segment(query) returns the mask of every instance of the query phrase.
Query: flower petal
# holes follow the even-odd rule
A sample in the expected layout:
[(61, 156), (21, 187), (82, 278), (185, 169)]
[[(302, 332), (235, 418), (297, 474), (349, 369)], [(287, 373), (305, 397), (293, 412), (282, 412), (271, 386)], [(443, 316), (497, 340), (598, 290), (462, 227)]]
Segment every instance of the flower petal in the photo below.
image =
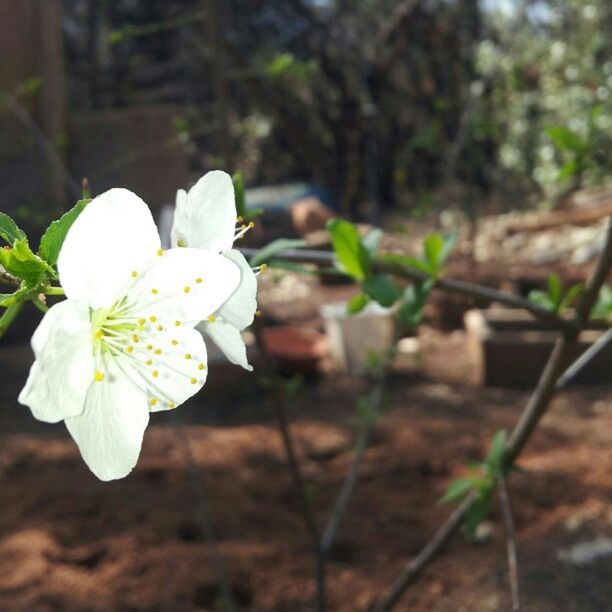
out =
[(223, 304), (219, 310), (219, 314), (224, 320), (240, 330), (243, 329), (252, 323), (257, 307), (256, 297), (257, 293), (257, 279), (252, 269), (242, 254), (236, 250), (231, 250), (224, 253), (224, 256), (235, 262), (240, 267), (241, 273), (241, 278), (239, 286), (229, 299)]
[(220, 171), (213, 171), (206, 174), (191, 188), (187, 194), (181, 189), (177, 194), (175, 217), (172, 232), (172, 244), (212, 250), (218, 252), (231, 249), (234, 241), (236, 218), (235, 196), (231, 177), (227, 173)]
[(241, 335), (240, 331), (230, 324), (226, 323), (221, 320), (217, 320), (212, 323), (203, 322), (199, 325), (198, 329), (210, 336), (215, 343), (228, 359), (229, 361), (246, 369), (252, 372), (253, 368), (248, 362), (246, 347)]
[(77, 444), (84, 460), (92, 472), (100, 479), (106, 481), (121, 478), (127, 475), (137, 463), (145, 430), (149, 420), (149, 413), (146, 395), (123, 374), (115, 362), (109, 361), (104, 381), (92, 383), (85, 401), (85, 408), (83, 414), (65, 419), (67, 428)]
[(167, 333), (159, 334), (155, 337), (162, 353), (157, 354), (156, 350), (150, 351), (145, 355), (147, 368), (139, 372), (141, 377), (144, 376), (149, 402), (149, 411), (154, 412), (176, 408), (199, 391), (203, 386), (207, 377), (207, 353), (204, 341), (200, 333), (192, 328), (176, 327)]
[(214, 313), (235, 291), (240, 281), (240, 268), (229, 259), (219, 254), (199, 249), (184, 248), (166, 250), (135, 282), (127, 294), (128, 300), (133, 306), (133, 311), (147, 318), (151, 315), (192, 326)]
[(126, 189), (112, 189), (97, 197), (86, 207), (69, 230), (59, 255), (58, 267), (61, 283), (68, 297), (86, 302), (93, 307), (108, 307), (119, 298), (132, 278), (132, 272), (138, 274), (144, 269), (160, 247), (160, 238), (149, 208), (138, 196)]
[(19, 402), (30, 407), (35, 418), (47, 422), (57, 422), (67, 417), (78, 415), (82, 412), (86, 395), (93, 380), (94, 364), (88, 306), (67, 300), (49, 308), (31, 339), (36, 359), (31, 369), (26, 383), (19, 396)]

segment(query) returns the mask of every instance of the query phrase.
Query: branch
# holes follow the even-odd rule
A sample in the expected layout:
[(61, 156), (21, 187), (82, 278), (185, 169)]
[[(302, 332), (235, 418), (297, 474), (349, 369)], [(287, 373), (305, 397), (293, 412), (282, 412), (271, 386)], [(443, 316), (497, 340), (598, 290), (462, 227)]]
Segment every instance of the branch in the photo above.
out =
[(3, 271), (0, 271), (0, 282), (11, 285), (14, 285), (18, 287), (20, 286), (20, 280), (7, 272)]
[(0, 340), (2, 338), (12, 324), (23, 308), (24, 302), (19, 302), (6, 308), (5, 312), (0, 317)]
[[(576, 327), (576, 322), (561, 317), (553, 312), (541, 307), (527, 299), (491, 288), (459, 280), (444, 277), (436, 280), (434, 289), (447, 290), (491, 302), (499, 302), (512, 307), (525, 309), (538, 318), (550, 322), (555, 328), (570, 332), (574, 331)], [(312, 263), (318, 265), (335, 265), (337, 261), (333, 252), (310, 249), (289, 249), (289, 250), (276, 254), (275, 258), (302, 263)], [(428, 275), (416, 269), (388, 259), (384, 255), (375, 260), (375, 271), (392, 274), (411, 281), (425, 281), (431, 279)], [(248, 259), (259, 251), (255, 249), (240, 249), (241, 253)]]
[[(588, 282), (582, 300), (577, 309), (576, 320), (578, 327), (560, 338), (556, 343), (538, 383), (509, 440), (504, 455), (503, 464), (505, 471), (512, 465), (523, 449), (546, 410), (557, 388), (563, 366), (571, 349), (575, 346), (579, 333), (587, 320), (601, 288), (612, 266), (612, 222), (609, 222), (605, 246), (599, 257), (595, 270)], [(391, 590), (377, 606), (376, 611), (387, 611), (392, 609), (407, 589), (430, 561), (436, 556), (459, 528), (477, 498), (476, 493), (470, 493), (455, 510), (430, 541), (414, 559), (408, 563), (394, 584)], [(572, 376), (578, 372), (572, 365), (568, 370), (574, 370)], [(583, 359), (582, 368), (587, 363)], [(591, 358), (596, 352), (591, 353)]]
[(521, 612), (522, 608), (520, 596), (517, 558), (516, 549), (514, 524), (504, 475), (501, 471), (498, 475), (498, 491), (505, 525), (508, 563), (509, 577), (511, 589), (513, 612)]

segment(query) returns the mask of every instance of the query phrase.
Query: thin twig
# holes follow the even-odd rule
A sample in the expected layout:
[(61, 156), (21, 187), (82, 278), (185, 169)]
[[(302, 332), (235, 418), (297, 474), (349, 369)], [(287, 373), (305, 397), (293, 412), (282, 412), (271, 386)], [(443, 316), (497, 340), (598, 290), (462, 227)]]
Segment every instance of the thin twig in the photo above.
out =
[(500, 471), (497, 476), (498, 494), (500, 499), (506, 534), (507, 553), (509, 578), (511, 588), (512, 604), (513, 612), (521, 612), (522, 608), (520, 596), (518, 568), (514, 525), (508, 493), (504, 474)]
[[(561, 372), (569, 354), (575, 345), (578, 335), (588, 318), (601, 288), (612, 266), (612, 222), (609, 222), (605, 246), (598, 259), (595, 270), (588, 282), (581, 302), (577, 309), (575, 330), (558, 339), (549, 358), (536, 388), (530, 398), (507, 444), (503, 460), (503, 466), (506, 471), (514, 462), (523, 449), (546, 410), (555, 392)], [(436, 556), (459, 528), (477, 498), (474, 492), (467, 496), (416, 557), (408, 563), (402, 571), (389, 592), (376, 607), (376, 611), (387, 611), (392, 609), (428, 563)], [(582, 367), (587, 364), (583, 360)]]
[(20, 286), (20, 280), (12, 275), (4, 271), (0, 271), (0, 282), (11, 285)]
[[(489, 302), (498, 302), (512, 307), (525, 309), (538, 318), (550, 322), (554, 328), (569, 332), (575, 330), (575, 322), (561, 317), (551, 311), (541, 307), (527, 299), (491, 288), (451, 278), (443, 277), (436, 280), (434, 289), (451, 291)], [(300, 263), (309, 263), (332, 266), (337, 262), (333, 252), (308, 249), (290, 249), (275, 255), (275, 259), (280, 259)], [(421, 282), (431, 279), (428, 275), (412, 267), (387, 259), (382, 255), (375, 262), (376, 272), (387, 273), (401, 277), (407, 280)], [(242, 253), (248, 258), (257, 253), (257, 249), (241, 249)]]
[(173, 411), (173, 422), (187, 460), (190, 486), (196, 509), (196, 515), (199, 525), (208, 545), (220, 588), (226, 611), (231, 612), (235, 609), (235, 605), (224, 562), (217, 544), (208, 506), (201, 483), (201, 476), (199, 467), (195, 460), (188, 438), (177, 412)]
[[(320, 533), (308, 491), (295, 450), (289, 424), (289, 420), (285, 403), (285, 398), (281, 389), (276, 388), (269, 394), (282, 439), (295, 493), (300, 502), (300, 509), (312, 543), (315, 563), (316, 589), (316, 607), (319, 612), (324, 612), (326, 608), (326, 568), (325, 555), (320, 544)], [(274, 362), (268, 351), (263, 338), (261, 320), (255, 319), (254, 329), (257, 346), (261, 356), (270, 371), (274, 371)]]
[(357, 436), (352, 461), (329, 519), (325, 527), (321, 540), (321, 548), (324, 554), (328, 555), (340, 524), (356, 485), (362, 460), (370, 439), (373, 424), (380, 412), (389, 378), (389, 369), (395, 354), (396, 340), (395, 336), (392, 345), (382, 365), (381, 371), (377, 381), (368, 398), (368, 412)]

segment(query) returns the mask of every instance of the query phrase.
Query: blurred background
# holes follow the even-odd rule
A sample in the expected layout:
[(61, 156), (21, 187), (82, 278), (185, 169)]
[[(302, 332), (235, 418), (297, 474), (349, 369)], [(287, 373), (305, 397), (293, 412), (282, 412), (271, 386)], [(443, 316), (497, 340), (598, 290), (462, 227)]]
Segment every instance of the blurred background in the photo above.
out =
[[(612, 213), (612, 3), (597, 0), (0, 0), (0, 209), (14, 217), (35, 246), (47, 225), (81, 197), (84, 177), (95, 195), (117, 185), (134, 190), (148, 203), (166, 232), (175, 194), (212, 168), (243, 173), (247, 207), (262, 213), (243, 244), (254, 249), (280, 237), (304, 239), (312, 249), (331, 249), (324, 222), (337, 214), (358, 222), (363, 233), (383, 227), (382, 248), (417, 255), (427, 232), (458, 229), (460, 238), (449, 264), (449, 275), (521, 294), (546, 290), (551, 272), (567, 287), (586, 280), (602, 247), (606, 221)], [(157, 414), (146, 438), (141, 462), (129, 479), (101, 484), (85, 469), (63, 427), (38, 424), (16, 400), (32, 358), (27, 342), (41, 315), (32, 307), (0, 346), (0, 608), (10, 610), (159, 610), (220, 609), (220, 566), (224, 568), (238, 610), (309, 610), (314, 589), (310, 548), (274, 419), (269, 389), (282, 389), (317, 516), (324, 524), (352, 458), (358, 397), (369, 389), (367, 351), (386, 349), (394, 336), (389, 312), (368, 310), (353, 327), (339, 306), (359, 291), (348, 279), (332, 279), (313, 266), (308, 274), (274, 268), (260, 278), (260, 335), (246, 334), (255, 374), (244, 373), (211, 350), (211, 372), (206, 389), (175, 417)], [(403, 329), (383, 416), (376, 423), (364, 457), (359, 484), (330, 556), (329, 609), (367, 610), (410, 556), (419, 550), (449, 510), (435, 503), (468, 461), (482, 458), (495, 431), (513, 425), (552, 345), (551, 331), (463, 296), (433, 294), (419, 329)], [(609, 507), (612, 466), (609, 452), (611, 359), (609, 351), (568, 391), (560, 394), (512, 483), (526, 602), (531, 610), (605, 610), (611, 600), (612, 517)], [(509, 605), (500, 514), (496, 507), (476, 547), (459, 540), (413, 591), (403, 610), (500, 610)], [(606, 329), (605, 317), (584, 337), (583, 350)], [(612, 291), (607, 287), (601, 313), (609, 312)]]

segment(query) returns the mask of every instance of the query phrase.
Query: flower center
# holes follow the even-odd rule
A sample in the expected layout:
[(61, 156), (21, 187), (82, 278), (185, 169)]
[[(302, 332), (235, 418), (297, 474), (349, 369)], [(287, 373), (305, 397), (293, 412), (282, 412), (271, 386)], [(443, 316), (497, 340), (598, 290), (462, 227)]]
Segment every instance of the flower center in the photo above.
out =
[(92, 326), (92, 337), (94, 354), (103, 354), (108, 353), (115, 355), (127, 349), (138, 326), (138, 321), (136, 317), (130, 315), (130, 309), (127, 303), (128, 299), (124, 298), (108, 308), (101, 308), (94, 310), (89, 314)]

